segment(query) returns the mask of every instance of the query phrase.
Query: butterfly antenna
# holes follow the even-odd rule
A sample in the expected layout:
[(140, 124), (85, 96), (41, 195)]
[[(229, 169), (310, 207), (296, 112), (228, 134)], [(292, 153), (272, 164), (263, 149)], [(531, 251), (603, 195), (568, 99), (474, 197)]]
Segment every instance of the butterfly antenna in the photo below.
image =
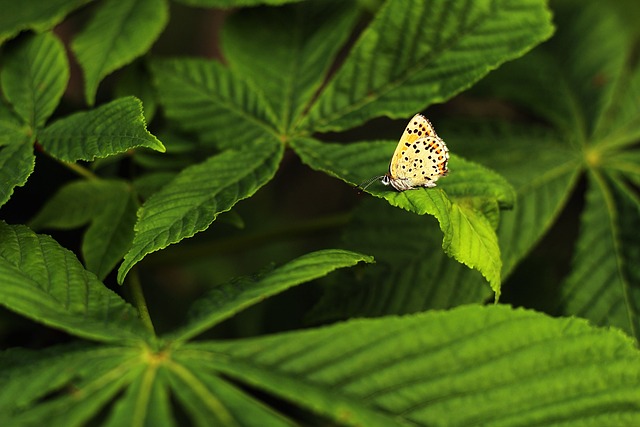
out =
[(359, 189), (358, 194), (360, 194), (364, 191), (374, 182), (381, 179), (384, 175), (380, 176), (376, 176), (365, 181), (359, 185), (358, 184)]

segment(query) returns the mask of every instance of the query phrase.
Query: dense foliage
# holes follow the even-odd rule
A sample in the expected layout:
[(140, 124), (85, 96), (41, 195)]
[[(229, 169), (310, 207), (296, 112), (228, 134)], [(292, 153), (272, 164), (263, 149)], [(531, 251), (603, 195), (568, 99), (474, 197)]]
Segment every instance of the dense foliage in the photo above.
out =
[[(633, 2), (514, 0), (397, 0), (377, 1), (311, 0), (58, 0), (1, 1), (0, 10), (0, 297), (3, 350), (0, 354), (0, 425), (210, 426), (332, 425), (525, 426), (640, 425), (640, 238), (640, 68), (638, 61), (640, 8)], [(449, 174), (434, 187), (399, 192), (376, 182), (361, 193), (354, 186), (385, 171), (406, 121), (418, 111), (427, 115), (450, 149)]]

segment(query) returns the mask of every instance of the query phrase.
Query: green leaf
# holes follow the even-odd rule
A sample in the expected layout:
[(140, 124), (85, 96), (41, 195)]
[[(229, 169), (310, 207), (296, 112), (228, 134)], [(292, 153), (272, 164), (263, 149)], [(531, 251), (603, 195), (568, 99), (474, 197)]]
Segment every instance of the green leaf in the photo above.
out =
[[(502, 251), (519, 257), (518, 241), (527, 245), (520, 235), (540, 235), (551, 225), (544, 218), (554, 219), (553, 206), (560, 207), (568, 197), (582, 171), (588, 170), (586, 205), (571, 269), (566, 280), (553, 288), (552, 294), (543, 296), (545, 303), (558, 313), (584, 316), (597, 324), (619, 326), (638, 339), (638, 301), (636, 272), (630, 267), (638, 264), (639, 257), (634, 245), (627, 243), (627, 231), (640, 225), (637, 197), (626, 187), (625, 181), (634, 182), (638, 168), (637, 141), (637, 125), (640, 121), (637, 96), (640, 71), (633, 57), (634, 38), (627, 34), (615, 13), (606, 5), (598, 3), (583, 4), (568, 0), (557, 4), (558, 34), (533, 54), (500, 69), (486, 80), (493, 91), (530, 109), (555, 125), (558, 130), (555, 144), (551, 138), (541, 144), (520, 135), (514, 135), (513, 139), (524, 139), (519, 157), (511, 156), (504, 142), (495, 151), (494, 161), (500, 158), (512, 162), (510, 179), (530, 180), (534, 186), (532, 194), (525, 194), (530, 185), (516, 185), (526, 205), (519, 201), (521, 221), (509, 224), (507, 212), (500, 230)], [(548, 182), (535, 188), (541, 176)], [(505, 259), (506, 271), (514, 264)], [(530, 171), (527, 164), (538, 169)]]
[(434, 103), (443, 102), (471, 85), (504, 62), (521, 56), (532, 47), (550, 36), (553, 29), (545, 2), (540, 0), (506, 0), (463, 2), (428, 2), (415, 0), (403, 2), (388, 1), (380, 10), (371, 24), (363, 33), (341, 68), (311, 110), (308, 117), (301, 125), (305, 129), (322, 132), (349, 128), (381, 115), (397, 118), (409, 116)]
[(40, 128), (56, 108), (66, 88), (69, 78), (69, 66), (64, 47), (61, 41), (50, 32), (38, 35), (31, 35), (10, 46), (9, 50), (3, 55), (3, 65), (1, 79), (2, 91), (17, 113), (32, 129)]
[(161, 132), (157, 136), (162, 142), (166, 149), (166, 152), (160, 152), (145, 150), (139, 151), (134, 153), (133, 160), (139, 165), (148, 170), (158, 170), (170, 171), (175, 173), (189, 166), (202, 160), (202, 146), (191, 137), (171, 132)]
[(164, 0), (104, 0), (100, 5), (95, 14), (84, 29), (74, 40), (71, 46), (83, 70), (85, 78), (85, 96), (88, 104), (93, 105), (99, 83), (107, 75), (147, 52), (163, 30), (168, 20), (168, 2)]
[(172, 335), (173, 339), (183, 341), (190, 339), (250, 306), (292, 287), (324, 276), (336, 269), (352, 266), (361, 261), (368, 262), (374, 262), (372, 257), (348, 251), (335, 249), (330, 249), (310, 253), (295, 259), (282, 266), (260, 276), (243, 278), (217, 287), (204, 298), (196, 303), (192, 319), (186, 327)]
[[(442, 246), (446, 253), (464, 264), (481, 272), (489, 282), (497, 297), (499, 297), (501, 261), (497, 238), (490, 220), (477, 208), (479, 201), (492, 201), (503, 206), (513, 205), (514, 192), (507, 182), (494, 172), (458, 157), (454, 153), (449, 161), (450, 176), (444, 178), (438, 188), (432, 189), (422, 188), (400, 192), (378, 185), (369, 187), (368, 191), (377, 197), (386, 199), (391, 205), (422, 215), (428, 214), (436, 217), (444, 234)], [(306, 164), (315, 169), (321, 170), (351, 183), (361, 181), (367, 177), (379, 175), (387, 169), (386, 165), (396, 143), (384, 141), (344, 144), (324, 144), (311, 139), (298, 139), (291, 142), (293, 148)], [(356, 173), (369, 172), (367, 176), (356, 177)], [(448, 196), (450, 187), (452, 198)]]
[(640, 422), (639, 394), (637, 384), (640, 379), (640, 354), (629, 339), (618, 331), (597, 329), (578, 319), (555, 319), (530, 311), (516, 310), (503, 306), (466, 306), (446, 312), (431, 312), (411, 316), (356, 320), (318, 329), (243, 340), (186, 344), (175, 356), (178, 363), (185, 365), (197, 364), (199, 375), (219, 373), (308, 409), (340, 425), (390, 426), (395, 425), (463, 426), (475, 425), (496, 426), (549, 425), (561, 423), (566, 426), (605, 425), (614, 420), (616, 425), (634, 425)]
[(506, 65), (490, 75), (485, 83), (491, 88), (492, 94), (510, 99), (553, 123), (569, 140), (578, 145), (584, 145), (600, 122), (602, 114), (607, 109), (624, 70), (629, 43), (628, 38), (612, 9), (603, 3), (593, 2), (586, 3), (573, 0), (565, 0), (554, 3), (558, 31), (552, 39), (522, 59)]
[(129, 184), (123, 181), (92, 180), (73, 182), (62, 187), (46, 204), (30, 224), (32, 228), (57, 228), (64, 229), (75, 228), (90, 223), (83, 238), (82, 253), (87, 269), (95, 273), (102, 281), (122, 258), (128, 249), (133, 239), (133, 229), (136, 219), (137, 204)]
[(282, 4), (298, 2), (303, 0), (176, 0), (177, 2), (192, 6), (214, 8), (229, 8), (246, 6), (269, 5), (282, 5)]
[(167, 392), (168, 384), (158, 377), (158, 368), (151, 366), (140, 366), (141, 370), (129, 384), (125, 394), (117, 403), (111, 412), (110, 416), (103, 425), (107, 427), (112, 427), (145, 425), (161, 427), (166, 426), (177, 426), (176, 420), (172, 417), (170, 400)]
[(277, 121), (265, 100), (246, 83), (228, 69), (213, 61), (198, 59), (174, 59), (170, 60), (157, 60), (150, 63), (161, 103), (167, 116), (181, 128), (187, 131), (195, 131), (204, 142), (214, 143), (222, 148), (241, 147), (274, 132), (273, 124)]
[(107, 425), (199, 425), (276, 426), (296, 424), (280, 414), (282, 403), (272, 397), (286, 400), (307, 413), (296, 423), (376, 426), (403, 425), (463, 426), (474, 425), (500, 426), (549, 425), (561, 423), (566, 426), (601, 425), (636, 425), (640, 420), (638, 382), (640, 378), (640, 354), (630, 339), (617, 330), (597, 329), (578, 319), (554, 319), (538, 313), (501, 306), (465, 306), (450, 311), (423, 313), (411, 316), (350, 321), (322, 328), (248, 339), (192, 343), (154, 348), (141, 343), (130, 346), (100, 345), (65, 345), (35, 352), (18, 349), (0, 351), (0, 424), (5, 425), (85, 425), (92, 420), (106, 419)]
[(138, 211), (138, 220), (135, 227), (135, 236), (132, 246), (119, 270), (118, 280), (121, 284), (128, 271), (148, 254), (180, 241), (208, 228), (220, 213), (230, 210), (237, 202), (251, 196), (274, 176), (283, 154), (283, 144), (273, 139), (266, 139), (240, 150), (228, 150), (201, 163), (185, 169), (168, 185), (150, 197)]
[(571, 274), (561, 288), (560, 309), (564, 312), (588, 318), (598, 324), (615, 326), (623, 329), (640, 340), (640, 322), (638, 316), (640, 300), (640, 271), (637, 263), (640, 250), (636, 233), (640, 226), (640, 200), (620, 182), (608, 179), (594, 170), (589, 176), (589, 185), (586, 204), (582, 219), (580, 235), (574, 257)]
[(35, 157), (33, 153), (33, 147), (29, 140), (21, 143), (14, 143), (0, 148), (0, 206), (4, 205), (10, 198), (13, 193), (15, 187), (23, 186), (33, 171), (35, 166)]
[(633, 147), (640, 138), (640, 66), (636, 66), (634, 70), (625, 71), (622, 75), (618, 82), (615, 100), (603, 114), (595, 134), (596, 140), (593, 145), (605, 148), (608, 157), (610, 149), (629, 146)]
[(302, 3), (282, 8), (247, 8), (231, 15), (225, 23), (222, 41), (225, 58), (229, 61), (231, 68), (250, 79), (254, 88), (262, 92), (279, 119), (278, 130), (287, 131), (291, 123), (295, 122), (318, 89), (338, 50), (343, 46), (353, 27), (356, 15), (353, 1), (332, 0)]
[(211, 425), (213, 420), (218, 424), (226, 426), (260, 427), (264, 426), (283, 427), (300, 425), (287, 419), (252, 396), (244, 392), (236, 386), (212, 374), (200, 370), (200, 364), (196, 362), (187, 366), (177, 365), (181, 369), (174, 369), (174, 374), (170, 378), (176, 396), (194, 421), (194, 425), (205, 427)]
[(44, 129), (39, 135), (40, 142), (48, 153), (61, 160), (71, 162), (82, 160), (92, 161), (96, 158), (101, 158), (120, 153), (136, 147), (147, 147), (164, 153), (165, 149), (160, 141), (147, 131), (140, 101), (132, 96), (118, 99), (89, 111), (76, 113), (55, 122)]
[(315, 323), (355, 317), (373, 317), (392, 314), (404, 314), (436, 309), (452, 308), (459, 305), (486, 301), (491, 293), (480, 274), (448, 257), (441, 249), (441, 239), (435, 219), (416, 215), (369, 198), (357, 208), (342, 238), (344, 248), (373, 255), (377, 263), (347, 277), (348, 270), (342, 279), (323, 287), (327, 290), (322, 298), (307, 317)]
[(108, 342), (137, 340), (148, 335), (137, 317), (136, 310), (111, 291), (104, 287), (93, 274), (85, 270), (71, 252), (61, 247), (50, 237), (36, 234), (23, 226), (11, 226), (0, 221), (0, 281), (4, 284), (0, 289), (0, 303), (7, 308), (33, 320), (65, 331), (71, 334), (89, 339)]
[(5, 103), (4, 99), (0, 98), (0, 146), (1, 146), (28, 141), (32, 141), (33, 137), (33, 130), (27, 125), (11, 110), (10, 106)]
[[(87, 425), (93, 419), (99, 415), (99, 411), (118, 397), (119, 392), (141, 374), (141, 357), (140, 348), (135, 346), (128, 347), (124, 346), (119, 347), (103, 346), (99, 348), (80, 348), (76, 347), (55, 348), (47, 354), (41, 351), (36, 356), (22, 349), (17, 356), (31, 358), (29, 365), (16, 366), (0, 374), (10, 379), (2, 384), (9, 384), (9, 391), (21, 390), (20, 405), (14, 405), (15, 395), (0, 393), (0, 405), (8, 402), (7, 409), (0, 407), (0, 422), (4, 425), (51, 425), (78, 426)], [(34, 385), (25, 390), (27, 384)], [(6, 351), (1, 358), (6, 358)]]
[(581, 166), (576, 156), (566, 145), (556, 133), (544, 128), (512, 124), (504, 122), (484, 121), (480, 123), (473, 123), (457, 120), (443, 123), (442, 128), (447, 137), (447, 143), (452, 150), (485, 165), (489, 165), (507, 179), (516, 190), (517, 199), (512, 210), (501, 211), (498, 232), (503, 264), (502, 275), (504, 279), (539, 241), (553, 224), (564, 207), (576, 184)]
[(11, 38), (23, 30), (31, 29), (38, 32), (49, 30), (62, 21), (67, 14), (92, 0), (47, 0), (45, 3), (40, 0), (25, 0), (20, 2), (4, 1), (2, 4), (2, 14), (0, 14), (0, 45), (5, 40)]
[(144, 111), (146, 122), (150, 124), (155, 115), (157, 108), (157, 98), (155, 90), (152, 83), (150, 74), (142, 62), (141, 62), (124, 68), (119, 75), (117, 80), (114, 84), (113, 96), (117, 98), (129, 96), (134, 96), (142, 101), (144, 107)]

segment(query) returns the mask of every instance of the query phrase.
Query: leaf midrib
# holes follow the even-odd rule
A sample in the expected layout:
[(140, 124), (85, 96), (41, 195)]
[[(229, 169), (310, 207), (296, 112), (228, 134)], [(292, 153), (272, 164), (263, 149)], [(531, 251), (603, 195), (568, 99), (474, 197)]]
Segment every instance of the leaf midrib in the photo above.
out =
[(622, 294), (625, 304), (625, 310), (627, 317), (629, 327), (634, 337), (638, 338), (640, 331), (636, 330), (636, 323), (633, 317), (633, 310), (630, 308), (634, 306), (629, 280), (625, 276), (623, 272), (624, 268), (621, 264), (623, 257), (619, 239), (620, 231), (617, 222), (618, 212), (610, 190), (606, 184), (605, 180), (598, 170), (592, 169), (590, 174), (595, 184), (603, 194), (606, 204), (609, 226), (607, 231), (610, 232), (615, 253), (616, 271), (616, 275), (622, 286)]
[[(190, 74), (183, 74), (178, 72), (174, 67), (176, 62), (171, 62), (171, 67), (168, 72), (175, 78), (184, 81), (195, 93), (207, 95), (204, 97), (209, 100), (212, 104), (217, 105), (235, 114), (267, 131), (267, 133), (279, 139), (279, 134), (273, 124), (262, 120), (256, 116), (245, 111), (226, 97), (221, 97), (210, 87), (203, 82), (199, 82), (192, 78)], [(239, 85), (244, 86), (244, 89), (256, 96), (256, 99), (260, 107), (265, 109), (268, 115), (275, 116), (269, 103), (264, 100), (261, 93), (255, 90), (243, 80), (232, 77), (229, 80), (234, 82)], [(227, 73), (229, 70), (219, 64), (214, 63), (214, 65), (223, 68), (223, 72)]]

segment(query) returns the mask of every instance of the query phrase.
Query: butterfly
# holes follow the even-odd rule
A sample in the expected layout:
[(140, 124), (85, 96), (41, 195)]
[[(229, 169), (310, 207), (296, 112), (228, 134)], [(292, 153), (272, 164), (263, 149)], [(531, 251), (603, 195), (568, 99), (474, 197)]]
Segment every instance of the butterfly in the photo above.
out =
[(384, 175), (375, 177), (365, 182), (364, 190), (376, 180), (380, 180), (383, 185), (390, 185), (398, 191), (403, 191), (419, 187), (431, 188), (436, 186), (436, 180), (448, 174), (449, 151), (445, 143), (436, 133), (431, 123), (422, 114), (416, 114), (408, 124), (397, 145), (389, 166), (389, 172)]

